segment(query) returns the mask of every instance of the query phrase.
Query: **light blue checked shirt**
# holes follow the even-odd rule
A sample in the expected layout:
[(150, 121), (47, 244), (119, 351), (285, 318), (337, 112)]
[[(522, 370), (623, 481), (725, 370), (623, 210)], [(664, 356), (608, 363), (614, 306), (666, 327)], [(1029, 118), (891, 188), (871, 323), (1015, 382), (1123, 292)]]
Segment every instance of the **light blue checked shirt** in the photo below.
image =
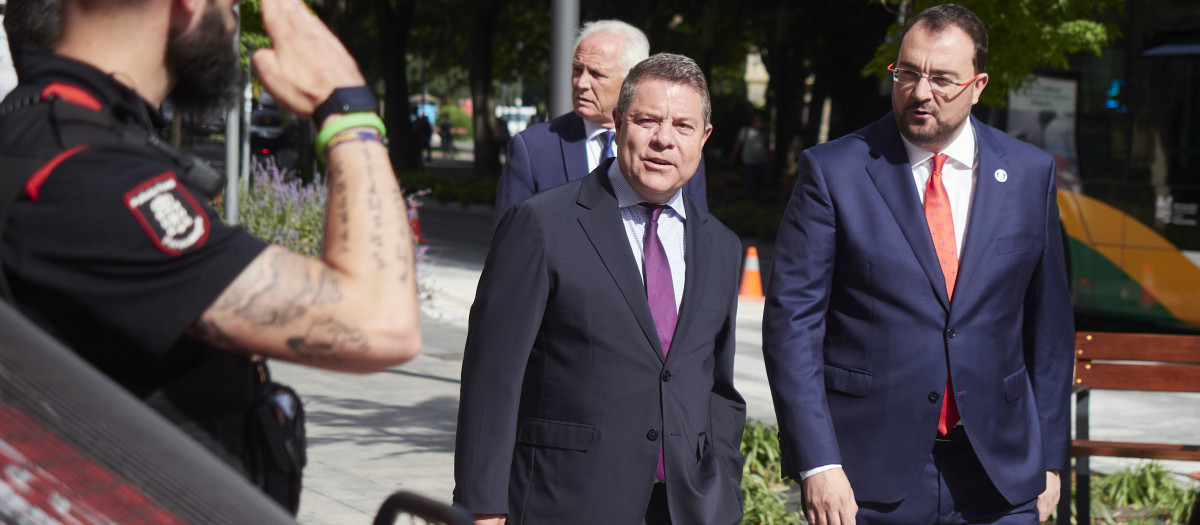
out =
[[(671, 208), (660, 215), (658, 233), (664, 248), (671, 270), (677, 313), (683, 296), (686, 272), (685, 249), (685, 229), (686, 213), (681, 189), (666, 204)], [(621, 173), (618, 163), (613, 161), (608, 171), (608, 176), (620, 208), (622, 219), (634, 258), (638, 266), (639, 274), (645, 283), (643, 240), (649, 217), (649, 210), (639, 205), (647, 201), (636, 193)]]

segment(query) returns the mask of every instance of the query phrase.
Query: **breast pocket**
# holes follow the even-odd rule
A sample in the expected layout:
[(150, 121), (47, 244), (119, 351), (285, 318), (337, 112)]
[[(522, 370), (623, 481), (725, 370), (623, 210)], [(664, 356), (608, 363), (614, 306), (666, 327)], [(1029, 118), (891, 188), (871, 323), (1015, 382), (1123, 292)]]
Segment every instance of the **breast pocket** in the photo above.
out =
[(998, 254), (1007, 254), (1011, 253), (1031, 250), (1039, 248), (1038, 244), (1038, 236), (1032, 235), (1018, 235), (1001, 238), (997, 241), (997, 248)]

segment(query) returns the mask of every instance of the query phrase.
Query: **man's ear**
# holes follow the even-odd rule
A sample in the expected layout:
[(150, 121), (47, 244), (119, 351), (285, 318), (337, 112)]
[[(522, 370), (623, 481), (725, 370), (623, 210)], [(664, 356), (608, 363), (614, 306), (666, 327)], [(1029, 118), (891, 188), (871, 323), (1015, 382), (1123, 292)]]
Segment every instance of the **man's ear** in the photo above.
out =
[(615, 107), (612, 112), (612, 119), (614, 123), (614, 130), (619, 131), (623, 124), (621, 120), (620, 115)]
[(187, 32), (199, 24), (207, 6), (212, 0), (168, 0), (171, 4), (171, 17), (170, 28), (173, 33)]
[(988, 83), (989, 78), (987, 74), (983, 73), (973, 82), (972, 105), (977, 104), (981, 93)]

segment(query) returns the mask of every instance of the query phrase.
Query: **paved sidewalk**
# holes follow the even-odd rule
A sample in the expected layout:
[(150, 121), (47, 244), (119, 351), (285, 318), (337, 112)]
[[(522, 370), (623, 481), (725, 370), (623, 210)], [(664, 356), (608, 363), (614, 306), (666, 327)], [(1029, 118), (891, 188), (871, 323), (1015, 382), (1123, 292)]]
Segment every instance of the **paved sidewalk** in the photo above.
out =
[[(274, 377), (294, 387), (305, 400), (310, 444), (299, 522), (306, 525), (370, 524), (382, 501), (395, 490), (409, 490), (449, 503), (453, 487), (453, 450), (462, 355), (469, 311), (479, 276), (478, 265), (433, 261), (417, 269), (423, 288), (430, 292), (422, 308), (423, 353), (412, 362), (382, 373), (366, 376), (329, 373), (283, 363), (273, 363)], [(1200, 432), (1200, 394), (1117, 393), (1101, 392), (1092, 395), (1093, 439), (1194, 443)], [(749, 418), (775, 422), (761, 351), (762, 301), (743, 301), (738, 305), (736, 383), (748, 403)], [(1108, 472), (1125, 467), (1131, 460), (1095, 458), (1092, 468)], [(1163, 462), (1178, 475), (1200, 470), (1200, 463)]]

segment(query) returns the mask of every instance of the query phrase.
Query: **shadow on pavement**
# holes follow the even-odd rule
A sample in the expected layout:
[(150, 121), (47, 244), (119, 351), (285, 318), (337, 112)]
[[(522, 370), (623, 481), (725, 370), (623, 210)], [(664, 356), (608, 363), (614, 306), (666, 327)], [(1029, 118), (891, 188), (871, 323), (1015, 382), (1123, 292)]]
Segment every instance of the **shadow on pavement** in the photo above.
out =
[[(323, 429), (320, 436), (309, 436), (309, 447), (335, 443), (345, 444), (352, 443), (357, 446), (386, 445), (396, 445), (397, 452), (389, 455), (396, 456), (414, 453), (453, 453), (458, 405), (458, 398), (453, 396), (442, 396), (429, 399), (412, 406), (406, 406), (356, 399), (350, 399), (320, 395), (307, 395), (309, 410), (307, 414), (308, 425)], [(331, 407), (330, 411), (320, 410), (321, 405)], [(370, 433), (364, 433), (364, 429), (369, 429)]]

